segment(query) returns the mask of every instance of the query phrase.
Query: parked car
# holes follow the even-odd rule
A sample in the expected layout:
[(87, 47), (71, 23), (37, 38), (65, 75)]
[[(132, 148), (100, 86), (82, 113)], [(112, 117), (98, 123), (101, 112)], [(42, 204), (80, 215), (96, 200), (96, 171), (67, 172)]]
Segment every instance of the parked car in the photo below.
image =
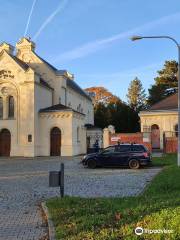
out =
[(82, 160), (82, 164), (90, 168), (102, 167), (111, 166), (127, 166), (131, 168), (132, 169), (137, 169), (141, 167), (139, 166), (144, 166), (151, 165), (152, 161), (151, 160), (151, 155), (147, 148), (144, 145), (140, 144), (119, 144), (117, 145), (109, 146), (102, 151), (98, 153), (93, 153), (85, 155)]

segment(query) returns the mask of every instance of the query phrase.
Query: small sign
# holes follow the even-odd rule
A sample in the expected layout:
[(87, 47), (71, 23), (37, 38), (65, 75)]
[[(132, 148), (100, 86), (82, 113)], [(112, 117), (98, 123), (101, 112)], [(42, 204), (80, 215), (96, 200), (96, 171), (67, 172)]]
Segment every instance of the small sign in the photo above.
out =
[(120, 141), (122, 139), (119, 137), (111, 137), (111, 141), (114, 142)]
[(143, 142), (150, 142), (150, 139), (148, 138), (143, 138)]

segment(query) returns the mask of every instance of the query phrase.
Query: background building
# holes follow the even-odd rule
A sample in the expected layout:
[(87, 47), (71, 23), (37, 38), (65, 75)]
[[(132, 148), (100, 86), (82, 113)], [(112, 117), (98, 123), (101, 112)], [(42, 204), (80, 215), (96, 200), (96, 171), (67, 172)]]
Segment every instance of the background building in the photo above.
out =
[(165, 143), (166, 139), (173, 139), (177, 138), (178, 122), (178, 95), (177, 93), (170, 96), (155, 104), (149, 109), (145, 111), (141, 111), (139, 115), (140, 116), (141, 124), (141, 132), (151, 132), (151, 139), (152, 149), (159, 149), (163, 150), (164, 148)]

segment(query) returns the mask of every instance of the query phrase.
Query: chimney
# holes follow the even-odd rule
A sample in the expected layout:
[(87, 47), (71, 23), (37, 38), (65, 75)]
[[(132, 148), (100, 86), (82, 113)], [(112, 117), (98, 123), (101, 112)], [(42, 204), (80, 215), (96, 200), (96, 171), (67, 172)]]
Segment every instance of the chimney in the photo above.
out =
[(15, 48), (11, 45), (5, 42), (4, 42), (0, 44), (0, 51), (1, 53), (4, 49), (8, 54), (13, 55), (14, 49)]
[(26, 61), (27, 58), (28, 60), (28, 54), (29, 56), (30, 52), (34, 52), (35, 48), (35, 43), (33, 41), (32, 42), (30, 38), (23, 37), (23, 39), (22, 37), (16, 45), (16, 50), (17, 50), (16, 54), (19, 59)]

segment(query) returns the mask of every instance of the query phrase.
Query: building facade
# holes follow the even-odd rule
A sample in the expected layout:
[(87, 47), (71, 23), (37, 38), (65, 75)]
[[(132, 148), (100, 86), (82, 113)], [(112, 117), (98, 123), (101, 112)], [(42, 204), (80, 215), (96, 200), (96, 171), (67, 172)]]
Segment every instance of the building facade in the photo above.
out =
[(165, 141), (166, 139), (171, 138), (177, 137), (178, 125), (178, 95), (177, 93), (170, 96), (155, 104), (149, 109), (145, 111), (141, 111), (139, 115), (140, 116), (141, 128), (141, 132), (146, 133), (151, 133), (151, 141), (152, 149), (159, 149), (163, 150), (164, 149)]
[(16, 54), (14, 54), (14, 47), (6, 43), (0, 44), (0, 156), (22, 156), (26, 157), (43, 156), (55, 156), (59, 155), (64, 156), (72, 156), (86, 152), (86, 124), (94, 124), (94, 114), (92, 100), (74, 81), (74, 76), (65, 70), (58, 70), (35, 53), (35, 44), (27, 38), (22, 38), (16, 45)]

